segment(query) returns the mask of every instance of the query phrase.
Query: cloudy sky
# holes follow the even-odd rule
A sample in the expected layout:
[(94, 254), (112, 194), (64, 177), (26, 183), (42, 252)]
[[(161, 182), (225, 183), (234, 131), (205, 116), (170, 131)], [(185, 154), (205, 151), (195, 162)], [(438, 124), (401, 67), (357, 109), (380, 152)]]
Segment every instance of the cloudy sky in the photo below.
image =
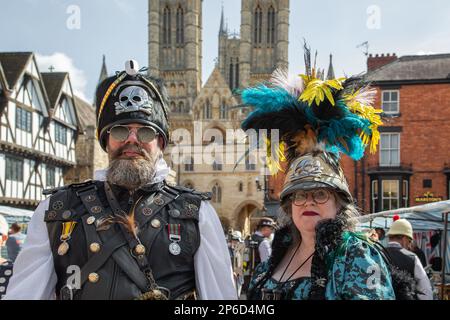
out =
[[(16, 0), (2, 2), (0, 13), (0, 29), (2, 33), (0, 51), (32, 51), (37, 54), (41, 72), (46, 72), (51, 64), (58, 71), (69, 71), (77, 94), (92, 102), (100, 70), (102, 57), (105, 53), (109, 74), (122, 69), (125, 59), (134, 58), (143, 66), (147, 64), (147, 4), (147, 0)], [(304, 71), (302, 45), (304, 37), (311, 47), (318, 50), (318, 65), (327, 68), (329, 56), (332, 52), (335, 71), (338, 76), (365, 72), (366, 60), (363, 47), (356, 47), (367, 40), (369, 44), (369, 53), (394, 53), (398, 55), (450, 53), (450, 1), (444, 0), (413, 1), (408, 0), (291, 0), (289, 46), (290, 72), (295, 74)], [(203, 35), (203, 81), (205, 82), (212, 71), (217, 53), (218, 33), (221, 10), (223, 4), (229, 30), (239, 33), (241, 0), (203, 0)]]

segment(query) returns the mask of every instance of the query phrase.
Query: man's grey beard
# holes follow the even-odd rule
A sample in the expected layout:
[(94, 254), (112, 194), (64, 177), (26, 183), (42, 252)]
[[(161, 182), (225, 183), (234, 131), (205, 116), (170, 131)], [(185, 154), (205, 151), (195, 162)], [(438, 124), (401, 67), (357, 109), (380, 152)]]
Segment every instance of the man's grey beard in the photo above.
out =
[[(147, 184), (151, 183), (156, 173), (156, 163), (162, 156), (161, 150), (158, 150), (153, 153), (149, 153), (140, 147), (135, 145), (126, 145), (110, 155), (110, 161), (107, 173), (107, 181), (120, 186), (129, 190), (135, 190)], [(145, 158), (133, 159), (122, 159), (118, 158), (124, 150), (132, 150), (140, 153)]]

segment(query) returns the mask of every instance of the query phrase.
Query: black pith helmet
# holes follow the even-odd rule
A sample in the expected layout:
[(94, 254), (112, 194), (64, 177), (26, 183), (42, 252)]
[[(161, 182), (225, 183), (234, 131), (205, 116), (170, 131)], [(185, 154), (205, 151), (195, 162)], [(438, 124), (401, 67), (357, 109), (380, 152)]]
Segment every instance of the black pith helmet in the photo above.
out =
[(162, 81), (140, 73), (136, 62), (132, 60), (126, 62), (126, 70), (107, 78), (98, 85), (96, 92), (96, 101), (97, 137), (102, 148), (106, 151), (108, 131), (113, 125), (136, 123), (153, 127), (163, 139), (164, 144), (162, 148), (164, 148), (168, 145), (169, 133), (168, 113), (167, 104), (167, 95)]

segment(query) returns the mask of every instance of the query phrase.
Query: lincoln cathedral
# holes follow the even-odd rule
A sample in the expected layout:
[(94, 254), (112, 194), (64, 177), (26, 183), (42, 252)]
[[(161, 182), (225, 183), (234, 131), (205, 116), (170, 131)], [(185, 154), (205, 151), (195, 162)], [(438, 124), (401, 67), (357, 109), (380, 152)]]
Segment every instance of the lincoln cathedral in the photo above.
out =
[[(239, 89), (268, 79), (276, 68), (288, 69), (289, 23), (289, 0), (242, 0), (240, 34), (231, 34), (227, 29), (223, 9), (221, 17), (217, 17), (218, 53), (216, 66), (202, 87), (202, 44), (209, 39), (202, 39), (202, 20), (203, 12), (201, 0), (149, 0), (149, 43), (149, 74), (164, 79), (170, 98), (171, 120), (171, 132), (189, 132), (193, 138), (195, 131), (201, 130), (202, 140), (193, 142), (190, 154), (174, 164), (171, 154), (174, 143), (182, 144), (175, 133), (172, 137), (172, 148), (167, 148), (166, 159), (173, 170), (177, 172), (177, 182), (182, 185), (213, 193), (212, 202), (222, 221), (224, 228), (243, 231), (245, 235), (251, 232), (255, 221), (259, 216), (268, 214), (263, 202), (267, 192), (259, 161), (243, 160), (234, 170), (234, 165), (225, 160), (226, 154), (218, 152), (211, 163), (206, 163), (197, 153), (200, 146), (207, 147), (212, 143), (221, 144), (227, 142), (226, 132), (230, 129), (237, 130), (245, 113), (239, 108), (234, 108), (240, 104)], [(234, 150), (238, 150), (242, 140), (234, 139)]]

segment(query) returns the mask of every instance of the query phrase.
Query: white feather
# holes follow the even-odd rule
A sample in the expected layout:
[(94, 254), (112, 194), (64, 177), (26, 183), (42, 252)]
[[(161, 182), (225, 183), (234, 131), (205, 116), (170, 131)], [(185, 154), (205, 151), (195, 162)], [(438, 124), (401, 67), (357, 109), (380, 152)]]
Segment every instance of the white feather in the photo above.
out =
[(294, 96), (298, 97), (303, 92), (304, 88), (303, 80), (298, 76), (289, 75), (287, 69), (277, 68), (272, 74), (270, 81), (273, 85), (281, 88), (285, 90)]
[(362, 105), (367, 106), (371, 106), (374, 104), (377, 91), (376, 89), (369, 86), (367, 86), (360, 89), (358, 94), (355, 96), (355, 100)]

